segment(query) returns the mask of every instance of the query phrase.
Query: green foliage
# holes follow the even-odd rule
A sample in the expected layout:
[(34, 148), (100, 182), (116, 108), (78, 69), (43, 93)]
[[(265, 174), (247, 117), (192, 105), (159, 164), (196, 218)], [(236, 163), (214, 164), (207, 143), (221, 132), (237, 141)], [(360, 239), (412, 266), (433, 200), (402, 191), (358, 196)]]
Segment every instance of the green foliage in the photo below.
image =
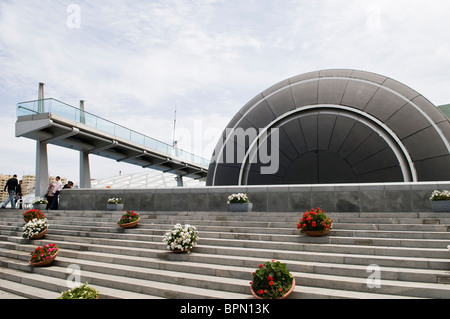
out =
[(89, 287), (87, 283), (86, 283), (62, 293), (60, 297), (57, 299), (97, 299), (99, 296), (99, 292), (93, 288)]
[(112, 198), (108, 199), (108, 204), (123, 204), (123, 199), (121, 198)]
[(228, 204), (233, 203), (250, 203), (250, 202), (248, 198), (247, 194), (241, 193), (237, 193), (239, 194), (233, 194), (229, 196), (228, 197)]
[(315, 231), (322, 232), (326, 230), (331, 230), (333, 221), (329, 219), (323, 210), (322, 211), (319, 207), (315, 209), (311, 209), (311, 211), (304, 213), (303, 217), (301, 218), (299, 223), (297, 223), (297, 229), (301, 229), (301, 233), (308, 231)]
[(139, 219), (139, 215), (133, 211), (126, 211), (126, 214), (122, 215), (121, 219), (116, 223), (119, 224), (125, 224), (133, 222), (138, 220)]
[(450, 191), (446, 190), (445, 190), (441, 192), (437, 190), (435, 190), (432, 194), (430, 198), (430, 201), (437, 201), (450, 200)]
[(280, 298), (283, 296), (291, 289), (293, 281), (293, 277), (291, 273), (286, 269), (286, 265), (278, 261), (273, 260), (265, 263), (264, 265), (260, 264), (258, 269), (253, 273), (253, 281), (250, 283), (253, 290), (258, 296), (264, 299), (275, 299)]

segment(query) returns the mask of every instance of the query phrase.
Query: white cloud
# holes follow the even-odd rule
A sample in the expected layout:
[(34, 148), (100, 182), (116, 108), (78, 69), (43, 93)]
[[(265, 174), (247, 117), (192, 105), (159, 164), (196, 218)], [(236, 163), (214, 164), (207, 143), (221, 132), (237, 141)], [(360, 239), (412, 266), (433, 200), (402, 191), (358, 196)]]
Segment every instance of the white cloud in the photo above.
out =
[[(203, 148), (187, 137), (179, 144), (206, 155), (213, 144), (209, 133), (224, 127), (239, 109), (257, 94), (273, 84), (297, 74), (325, 68), (355, 68), (384, 74), (409, 85), (437, 104), (448, 103), (450, 55), (447, 41), (450, 22), (446, 15), (450, 10), (450, 2), (443, 0), (430, 1), (344, 0), (261, 0), (241, 1), (235, 0), (185, 1), (181, 0), (135, 1), (118, 0), (76, 1), (80, 9), (80, 28), (68, 28), (68, 2), (20, 0), (0, 2), (0, 109), (11, 125), (0, 127), (0, 135), (9, 137), (0, 146), (6, 151), (1, 160), (3, 171), (35, 170), (28, 160), (15, 166), (14, 156), (34, 157), (34, 141), (15, 138), (12, 133), (14, 121), (14, 105), (19, 101), (37, 99), (38, 81), (46, 82), (46, 96), (56, 98), (76, 106), (81, 98), (85, 100), (87, 110), (166, 142), (171, 142), (173, 113), (176, 104), (180, 131), (195, 130), (193, 123), (199, 119), (208, 132)], [(52, 166), (58, 171), (67, 170), (65, 163), (77, 166), (77, 152), (53, 152)], [(120, 164), (95, 159), (91, 175), (108, 175), (108, 168), (115, 174)]]

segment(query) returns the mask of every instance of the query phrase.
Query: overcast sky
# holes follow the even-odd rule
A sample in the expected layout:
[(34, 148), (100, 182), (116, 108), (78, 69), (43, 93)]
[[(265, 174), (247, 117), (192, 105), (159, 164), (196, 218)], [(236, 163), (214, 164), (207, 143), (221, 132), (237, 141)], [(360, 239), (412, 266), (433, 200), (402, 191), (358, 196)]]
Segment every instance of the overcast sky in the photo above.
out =
[[(87, 111), (168, 143), (172, 143), (174, 112), (177, 108), (176, 138), (181, 148), (209, 159), (220, 133), (240, 108), (256, 95), (272, 85), (292, 76), (321, 69), (342, 68), (358, 69), (385, 75), (408, 85), (437, 105), (450, 104), (450, 0), (391, 0), (387, 1), (351, 0), (115, 0), (66, 1), (45, 0), (0, 0), (0, 106), (1, 116), (0, 135), (0, 174), (35, 174), (35, 141), (15, 136), (16, 106), (18, 102), (37, 99), (39, 82), (45, 82), (45, 97), (57, 99), (77, 107), (81, 99), (85, 100)], [(51, 176), (60, 175), (78, 182), (78, 153), (49, 145), (49, 169)], [(91, 178), (102, 178), (142, 171), (139, 167), (91, 156)]]

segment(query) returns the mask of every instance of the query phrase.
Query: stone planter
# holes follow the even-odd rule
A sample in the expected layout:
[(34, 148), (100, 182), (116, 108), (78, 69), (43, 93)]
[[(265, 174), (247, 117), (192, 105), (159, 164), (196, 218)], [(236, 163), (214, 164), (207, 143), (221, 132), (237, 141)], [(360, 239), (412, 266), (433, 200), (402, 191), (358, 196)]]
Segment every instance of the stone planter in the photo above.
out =
[[(281, 300), (283, 299), (286, 299), (293, 291), (296, 285), (295, 278), (293, 278), (292, 284), (290, 289), (286, 294), (279, 298), (276, 298)], [(264, 298), (259, 297), (253, 289), (251, 285), (250, 287), (251, 293), (255, 299), (259, 299), (260, 300)]]
[(107, 210), (110, 211), (120, 211), (124, 209), (124, 204), (113, 204), (107, 203)]
[(228, 210), (231, 212), (251, 212), (253, 207), (253, 203), (231, 203), (229, 204), (228, 205)]
[(52, 257), (46, 260), (36, 263), (31, 263), (31, 261), (29, 261), (29, 265), (33, 266), (34, 267), (43, 267), (48, 266), (53, 263), (53, 262), (56, 258), (59, 252), (59, 249)]
[(177, 249), (171, 250), (172, 253), (179, 254), (189, 254), (190, 252), (191, 251), (183, 250), (184, 251)]
[(43, 211), (41, 210), (46, 210), (47, 204), (34, 204), (33, 207), (33, 209), (37, 209)]
[(42, 239), (44, 237), (48, 230), (48, 226), (45, 230), (38, 234), (30, 238), (31, 240), (35, 240)]
[(314, 237), (319, 237), (324, 236), (328, 234), (330, 230), (324, 230), (323, 232), (315, 231), (308, 231), (304, 232), (309, 236)]
[(431, 201), (431, 205), (434, 212), (450, 212), (450, 200), (443, 200), (439, 201)]
[(136, 220), (136, 221), (124, 224), (118, 224), (121, 228), (126, 229), (132, 228), (136, 227), (138, 223), (141, 220), (140, 219)]

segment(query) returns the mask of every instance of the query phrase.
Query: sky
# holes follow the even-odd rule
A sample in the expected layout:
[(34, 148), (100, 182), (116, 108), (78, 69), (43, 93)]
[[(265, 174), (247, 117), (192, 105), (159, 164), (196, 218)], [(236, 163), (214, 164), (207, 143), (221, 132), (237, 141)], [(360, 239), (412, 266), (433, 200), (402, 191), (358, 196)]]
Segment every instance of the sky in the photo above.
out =
[[(325, 69), (357, 69), (385, 75), (409, 86), (437, 105), (450, 104), (450, 0), (245, 0), (92, 0), (88, 1), (24, 0), (0, 0), (0, 174), (35, 175), (35, 140), (15, 137), (16, 103), (37, 99), (39, 82), (45, 83), (45, 97), (58, 99), (74, 106), (84, 99), (86, 111), (170, 144), (176, 139), (180, 148), (209, 159), (220, 134), (235, 114), (256, 95), (275, 84), (295, 75)], [(75, 151), (49, 145), (49, 173), (53, 176), (59, 175), (75, 182), (79, 180), (79, 154)], [(143, 168), (90, 155), (91, 177), (97, 179), (140, 172)]]

